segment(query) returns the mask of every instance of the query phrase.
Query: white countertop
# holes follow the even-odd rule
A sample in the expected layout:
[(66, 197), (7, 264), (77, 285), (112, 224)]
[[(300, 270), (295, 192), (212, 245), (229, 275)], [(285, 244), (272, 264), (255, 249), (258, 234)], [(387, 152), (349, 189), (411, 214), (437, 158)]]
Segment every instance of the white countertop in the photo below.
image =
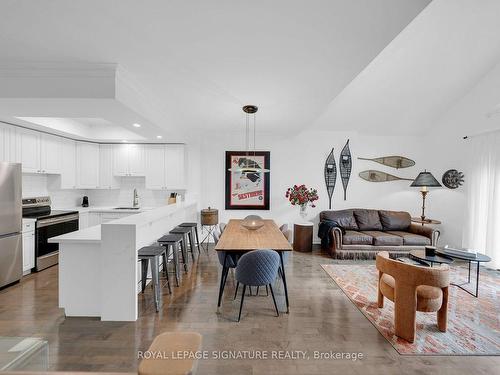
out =
[[(115, 224), (125, 224), (127, 225), (134, 224), (138, 226), (146, 225), (162, 217), (172, 214), (177, 211), (196, 204), (196, 202), (182, 202), (180, 203), (153, 208), (132, 211), (138, 214), (130, 215), (110, 222), (102, 225)], [(50, 243), (66, 243), (70, 242), (77, 243), (98, 243), (101, 241), (101, 224), (59, 236), (51, 238), (47, 241)], [(122, 212), (125, 210), (114, 210), (112, 212)], [(85, 209), (94, 209), (94, 207), (82, 208)], [(100, 212), (108, 212), (106, 211), (97, 211)]]
[(80, 213), (90, 212), (103, 213), (139, 213), (151, 210), (156, 207), (141, 207), (138, 209), (116, 209), (117, 206), (93, 206), (85, 207), (77, 206), (75, 207), (66, 207), (56, 208), (59, 210), (68, 210), (77, 211)]

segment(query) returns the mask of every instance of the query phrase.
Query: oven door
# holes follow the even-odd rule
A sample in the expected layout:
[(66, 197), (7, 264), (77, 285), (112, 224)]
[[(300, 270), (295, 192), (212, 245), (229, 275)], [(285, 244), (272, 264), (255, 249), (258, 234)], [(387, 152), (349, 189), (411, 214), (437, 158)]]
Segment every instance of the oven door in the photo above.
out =
[(56, 243), (47, 243), (50, 238), (54, 237), (78, 230), (78, 214), (73, 214), (52, 218), (42, 219), (37, 221), (35, 254), (36, 256), (36, 270), (39, 271), (58, 263), (58, 255), (59, 245)]

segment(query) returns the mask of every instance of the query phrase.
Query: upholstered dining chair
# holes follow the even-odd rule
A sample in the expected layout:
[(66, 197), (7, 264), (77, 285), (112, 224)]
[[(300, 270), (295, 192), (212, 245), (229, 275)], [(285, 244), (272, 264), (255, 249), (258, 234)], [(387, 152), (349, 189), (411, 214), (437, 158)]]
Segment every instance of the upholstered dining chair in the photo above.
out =
[(276, 279), (280, 260), (278, 253), (275, 250), (253, 250), (241, 256), (236, 267), (236, 280), (243, 285), (243, 289), (242, 293), (238, 318), (238, 323), (240, 320), (245, 295), (246, 287), (257, 286), (268, 286), (271, 292), (272, 297), (277, 316), (279, 316), (279, 314), (273, 290), (272, 285)]
[[(237, 265), (238, 261), (237, 255), (229, 253), (225, 251), (216, 251), (219, 263), (222, 267), (222, 290), (224, 290), (228, 274), (230, 269), (235, 269)], [(219, 242), (221, 234), (219, 228), (215, 228), (212, 233), (213, 235), (215, 246)]]
[(376, 266), (379, 272), (378, 291), (378, 307), (383, 308), (385, 297), (394, 302), (394, 317), (395, 335), (413, 343), (415, 339), (416, 323), (416, 312), (437, 312), (437, 326), (440, 331), (446, 332), (447, 326), (448, 293), (449, 281), (449, 265), (443, 265), (432, 267), (418, 266), (404, 263), (397, 260), (390, 259), (388, 251), (378, 252), (376, 259)]
[(222, 222), (220, 223), (219, 224), (219, 229), (221, 234), (223, 233), (225, 229), (227, 224)]

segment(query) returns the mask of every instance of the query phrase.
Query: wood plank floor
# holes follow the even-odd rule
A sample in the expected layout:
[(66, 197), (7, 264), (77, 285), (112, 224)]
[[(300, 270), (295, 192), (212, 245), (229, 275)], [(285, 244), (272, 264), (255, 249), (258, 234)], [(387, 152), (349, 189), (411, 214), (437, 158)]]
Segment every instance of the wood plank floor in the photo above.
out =
[[(500, 357), (454, 357), (400, 356), (348, 299), (321, 268), (321, 264), (332, 262), (331, 258), (317, 251), (312, 254), (292, 253), (287, 267), (291, 308), (290, 314), (275, 315), (271, 297), (261, 290), (261, 296), (246, 297), (241, 323), (235, 323), (239, 305), (239, 297), (233, 302), (234, 278), (229, 275), (222, 308), (216, 314), (216, 302), (220, 269), (215, 252), (211, 249), (209, 257), (204, 253), (198, 257), (189, 273), (183, 276), (181, 287), (173, 289), (173, 295), (164, 294), (163, 307), (159, 314), (155, 312), (150, 288), (140, 298), (140, 317), (135, 323), (105, 322), (88, 318), (65, 318), (63, 311), (58, 308), (58, 287), (57, 266), (24, 278), (22, 282), (0, 292), (0, 336), (43, 337), (49, 341), (50, 370), (69, 371), (131, 372), (137, 369), (137, 352), (146, 350), (155, 336), (164, 331), (187, 330), (200, 332), (203, 336), (203, 349), (208, 351), (239, 350), (293, 350), (310, 351), (362, 352), (365, 358), (357, 361), (341, 360), (203, 360), (199, 362), (199, 374), (328, 374), (332, 373), (353, 374), (497, 374), (500, 367)], [(279, 304), (284, 311), (283, 289), (277, 286)]]

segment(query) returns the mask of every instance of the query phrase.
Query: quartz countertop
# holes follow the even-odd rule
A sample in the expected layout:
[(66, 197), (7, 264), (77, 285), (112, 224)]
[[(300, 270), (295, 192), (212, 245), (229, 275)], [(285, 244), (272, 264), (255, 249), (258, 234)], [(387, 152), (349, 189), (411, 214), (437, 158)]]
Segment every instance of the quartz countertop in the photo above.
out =
[(101, 213), (138, 213), (155, 209), (155, 207), (141, 207), (138, 209), (116, 209), (116, 207), (123, 207), (121, 206), (91, 206), (87, 207), (77, 206), (75, 207), (66, 207), (56, 208), (61, 210), (76, 211), (80, 213), (92, 212)]
[[(115, 224), (134, 225), (140, 226), (145, 225), (161, 218), (172, 214), (179, 210), (196, 205), (196, 202), (193, 201), (189, 202), (180, 202), (180, 203), (153, 208), (132, 211), (138, 214), (131, 215), (115, 220), (113, 220), (108, 223), (94, 226), (48, 239), (48, 243), (66, 243), (70, 242), (77, 243), (100, 243), (101, 239), (101, 225)], [(123, 212), (124, 210), (114, 210), (110, 212)], [(110, 211), (89, 211), (92, 212), (108, 212)], [(85, 209), (94, 209), (94, 207), (82, 208)]]

